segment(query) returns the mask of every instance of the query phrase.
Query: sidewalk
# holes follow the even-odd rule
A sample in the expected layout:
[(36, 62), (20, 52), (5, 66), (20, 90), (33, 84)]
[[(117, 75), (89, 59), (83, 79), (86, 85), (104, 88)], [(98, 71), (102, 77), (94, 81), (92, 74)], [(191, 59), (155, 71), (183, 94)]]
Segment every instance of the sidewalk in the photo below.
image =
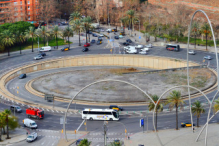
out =
[(19, 142), (26, 140), (27, 137), (26, 132), (27, 132), (26, 130), (21, 128), (18, 128), (13, 131), (9, 131), (9, 135), (10, 139), (6, 139), (7, 135), (2, 135), (2, 140), (4, 141), (0, 142), (0, 146), (4, 146), (8, 144), (11, 144)]
[[(180, 130), (169, 129), (167, 130), (159, 130), (158, 134), (162, 142), (163, 146), (204, 146), (205, 144), (205, 133), (206, 131), (204, 130), (200, 137), (198, 142), (195, 142), (196, 139), (202, 127), (197, 128), (196, 126), (194, 134), (191, 129), (191, 127), (183, 128), (180, 127)], [(145, 146), (160, 146), (159, 142), (155, 134), (155, 132), (151, 131), (147, 133), (145, 130), (145, 133), (140, 132), (131, 136), (130, 135), (130, 140), (124, 140), (124, 142), (125, 146), (137, 146), (140, 144), (144, 145)], [(218, 146), (219, 142), (218, 137), (219, 135), (218, 130), (219, 132), (219, 128), (218, 124), (209, 124), (208, 130), (207, 145), (210, 146)]]

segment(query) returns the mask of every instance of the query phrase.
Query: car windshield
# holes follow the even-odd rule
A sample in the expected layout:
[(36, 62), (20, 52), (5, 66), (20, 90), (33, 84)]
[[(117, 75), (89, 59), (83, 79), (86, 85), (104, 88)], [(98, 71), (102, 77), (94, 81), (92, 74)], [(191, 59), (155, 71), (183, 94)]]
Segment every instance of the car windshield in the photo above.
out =
[(32, 140), (33, 136), (31, 135), (30, 135), (26, 138), (31, 138)]
[(15, 107), (18, 109), (20, 109), (20, 107)]
[(36, 123), (31, 123), (32, 126), (36, 125)]
[(119, 113), (114, 111), (113, 114), (113, 115), (115, 118), (119, 118)]

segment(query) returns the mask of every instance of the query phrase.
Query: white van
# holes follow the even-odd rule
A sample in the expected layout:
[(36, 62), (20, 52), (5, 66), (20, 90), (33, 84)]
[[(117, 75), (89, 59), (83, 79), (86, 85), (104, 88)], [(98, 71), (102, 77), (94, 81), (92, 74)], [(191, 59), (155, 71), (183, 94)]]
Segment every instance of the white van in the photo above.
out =
[(151, 49), (147, 48), (143, 48), (143, 49), (140, 50), (142, 51), (146, 51), (147, 52)]
[(36, 122), (27, 118), (26, 117), (23, 121), (24, 125), (24, 127), (28, 127), (34, 129), (35, 128), (36, 129), (37, 128), (37, 124), (35, 123)]
[(51, 46), (46, 46), (39, 49), (41, 50), (38, 50), (43, 52), (44, 51), (51, 51)]
[(37, 139), (37, 134), (38, 133), (34, 132), (30, 134), (29, 134), (26, 139), (27, 142), (32, 142)]

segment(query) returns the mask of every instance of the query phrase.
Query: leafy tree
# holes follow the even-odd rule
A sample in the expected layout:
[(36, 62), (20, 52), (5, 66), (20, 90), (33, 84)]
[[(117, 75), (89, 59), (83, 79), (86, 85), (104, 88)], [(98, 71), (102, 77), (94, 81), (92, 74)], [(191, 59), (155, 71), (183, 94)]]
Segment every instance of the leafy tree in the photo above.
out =
[(157, 33), (156, 29), (157, 31), (157, 26), (156, 25), (152, 25), (150, 28), (150, 32), (148, 33), (153, 36), (154, 36), (155, 40), (156, 43), (157, 40)]
[(195, 20), (192, 24), (192, 26), (191, 30), (195, 37), (195, 46), (194, 46), (196, 50), (196, 38), (200, 29), (199, 23), (196, 21)]
[(52, 30), (52, 34), (55, 38), (56, 40), (57, 50), (58, 48), (58, 40), (57, 42), (59, 32), (59, 28), (56, 24), (56, 26), (54, 26)]
[(34, 52), (33, 49), (33, 41), (36, 36), (35, 32), (35, 28), (33, 27), (29, 27), (29, 29), (25, 31), (25, 34), (27, 38), (31, 38), (32, 40), (32, 52)]
[(8, 50), (8, 56), (10, 56), (10, 48), (9, 47), (14, 44), (15, 40), (14, 35), (8, 30), (4, 30), (1, 34), (1, 39), (2, 37), (1, 42)]
[(20, 127), (18, 120), (18, 118), (14, 116), (9, 116), (9, 118), (8, 122), (9, 128), (10, 130), (14, 130), (18, 127)]
[(122, 146), (122, 142), (120, 141), (119, 143), (113, 142), (112, 142), (107, 146)]
[(170, 94), (168, 98), (167, 96), (167, 102), (165, 103), (169, 104), (169, 109), (172, 110), (175, 106), (176, 110), (176, 130), (178, 130), (178, 107), (181, 107), (181, 109), (183, 108), (183, 104), (185, 104), (185, 103), (181, 97), (181, 92), (179, 91), (173, 90)]
[(85, 140), (82, 140), (78, 146), (90, 146), (91, 145), (91, 141), (90, 143), (87, 139), (83, 139)]
[(73, 35), (73, 31), (68, 25), (65, 29), (66, 36), (68, 37), (68, 44), (70, 49), (69, 37), (72, 36), (73, 38), (74, 33)]
[(196, 100), (193, 104), (191, 109), (193, 114), (197, 116), (197, 127), (199, 127), (199, 119), (201, 115), (201, 114), (205, 113), (205, 110), (200, 101)]
[[(160, 103), (160, 100), (157, 105), (155, 110), (156, 116), (155, 115), (156, 119), (155, 122), (156, 124), (155, 125), (157, 131), (157, 116), (158, 112), (162, 112), (163, 110), (163, 104)], [(150, 102), (148, 106), (149, 110), (150, 111), (154, 110), (155, 106), (153, 102)], [(152, 98), (155, 103), (157, 103), (157, 102), (159, 98), (157, 95), (153, 95)]]
[(18, 30), (15, 34), (15, 42), (19, 44), (20, 48), (20, 55), (21, 53), (21, 42), (22, 44), (25, 40), (25, 36), (23, 32), (21, 32)]
[(7, 109), (5, 109), (3, 113), (4, 116), (6, 117), (5, 120), (7, 127), (7, 139), (11, 138), (9, 136), (9, 125), (8, 127), (9, 123), (9, 116), (11, 113), (11, 111)]
[(79, 38), (79, 46), (81, 46), (80, 35), (81, 32), (83, 28), (82, 23), (83, 22), (79, 19), (75, 19), (77, 20), (70, 21), (70, 23), (72, 26), (73, 32), (74, 30), (77, 34), (78, 32)]
[(207, 37), (209, 33), (210, 35), (210, 27), (208, 23), (204, 23), (202, 27), (201, 28), (202, 33), (205, 34), (206, 38), (206, 51), (207, 49)]
[(215, 114), (219, 109), (219, 97), (216, 101), (215, 99), (214, 110)]

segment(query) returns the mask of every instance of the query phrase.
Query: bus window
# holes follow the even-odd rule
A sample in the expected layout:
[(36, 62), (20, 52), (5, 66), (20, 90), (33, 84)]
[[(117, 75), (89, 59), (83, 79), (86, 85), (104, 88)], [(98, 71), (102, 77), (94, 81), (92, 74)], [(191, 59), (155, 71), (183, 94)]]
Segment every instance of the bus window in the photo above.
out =
[(116, 118), (120, 117), (119, 116), (117, 112), (113, 112), (113, 116)]

